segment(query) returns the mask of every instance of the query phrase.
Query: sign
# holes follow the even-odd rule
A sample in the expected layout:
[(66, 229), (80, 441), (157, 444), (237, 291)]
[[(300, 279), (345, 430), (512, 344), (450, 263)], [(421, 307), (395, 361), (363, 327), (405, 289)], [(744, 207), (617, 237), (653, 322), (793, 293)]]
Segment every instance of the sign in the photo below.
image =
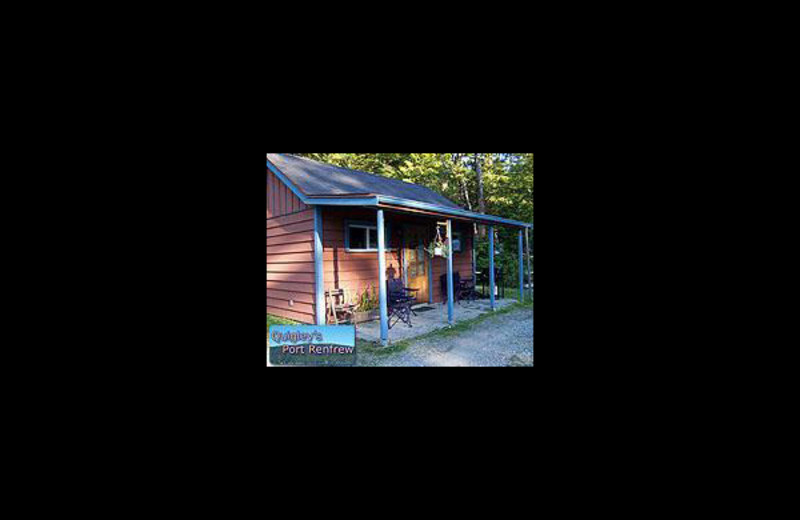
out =
[(276, 325), (270, 327), (267, 338), (268, 356), (269, 365), (283, 366), (287, 365), (302, 366), (354, 366), (356, 362), (355, 326), (316, 326), (300, 325), (294, 326)]

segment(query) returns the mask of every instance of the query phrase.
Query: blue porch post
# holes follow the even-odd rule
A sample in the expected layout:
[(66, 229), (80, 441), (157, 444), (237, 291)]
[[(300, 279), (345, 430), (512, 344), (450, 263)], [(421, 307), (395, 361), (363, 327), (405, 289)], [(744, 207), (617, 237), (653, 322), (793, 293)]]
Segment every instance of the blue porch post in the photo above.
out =
[(434, 300), (433, 295), (433, 265), (432, 267), (433, 261), (433, 257), (428, 258), (428, 268), (429, 290), (429, 304), (433, 304)]
[(401, 264), (401, 268), (403, 272), (403, 281), (404, 287), (408, 287), (408, 282), (406, 260), (406, 237), (404, 231), (402, 235), (402, 240), (401, 249), (399, 252)]
[(495, 244), (494, 227), (489, 225), (489, 252), (490, 260), (489, 258), (490, 292), (490, 300), (491, 310), (495, 311)]
[(383, 346), (388, 345), (388, 318), (386, 270), (385, 244), (384, 223), (384, 211), (380, 208), (377, 212), (378, 253), (379, 277), (379, 297), (380, 315), (381, 341)]
[(524, 270), (523, 247), (523, 232), (521, 228), (519, 231), (519, 236), (518, 247), (519, 251), (518, 255), (519, 261), (519, 296), (520, 302), (524, 301)]
[(322, 218), (322, 210), (319, 206), (315, 206), (314, 211), (314, 251), (315, 273), (315, 281), (316, 323), (319, 327), (326, 325), (326, 302), (324, 296), (324, 261), (323, 263), (324, 254), (322, 238), (322, 231), (323, 227)]
[(525, 231), (526, 237), (526, 248), (528, 271), (528, 280), (531, 297), (533, 301), (533, 282), (532, 280), (533, 272), (531, 264), (531, 257), (530, 242), (527, 227)]
[(448, 246), (447, 274), (448, 286), (448, 322), (450, 326), (454, 325), (454, 293), (453, 266), (452, 233), (452, 220), (448, 219), (447, 224)]

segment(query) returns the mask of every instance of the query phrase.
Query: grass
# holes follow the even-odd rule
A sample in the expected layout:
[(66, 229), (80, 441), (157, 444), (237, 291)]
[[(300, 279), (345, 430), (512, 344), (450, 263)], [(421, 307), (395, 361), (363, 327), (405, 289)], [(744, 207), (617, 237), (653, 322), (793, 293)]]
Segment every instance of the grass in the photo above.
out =
[(386, 347), (382, 347), (378, 344), (361, 340), (357, 340), (357, 346), (360, 351), (379, 356), (384, 356), (401, 352), (407, 349), (412, 342), (441, 338), (447, 338), (455, 336), (468, 331), (473, 327), (496, 316), (507, 314), (516, 310), (528, 307), (533, 305), (533, 300), (529, 297), (523, 302), (518, 302), (496, 311), (487, 313), (473, 319), (459, 322), (452, 327), (441, 329), (413, 338), (393, 343)]
[(293, 325), (297, 324), (296, 322), (286, 319), (273, 316), (266, 314), (266, 322), (267, 332), (271, 325)]

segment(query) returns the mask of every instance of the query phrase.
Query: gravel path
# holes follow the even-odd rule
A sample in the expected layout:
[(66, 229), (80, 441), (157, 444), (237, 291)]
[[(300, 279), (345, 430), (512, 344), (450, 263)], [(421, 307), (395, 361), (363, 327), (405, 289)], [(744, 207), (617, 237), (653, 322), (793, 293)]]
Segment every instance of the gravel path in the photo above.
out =
[(518, 310), (489, 319), (456, 336), (412, 341), (409, 347), (403, 352), (381, 356), (360, 352), (358, 364), (362, 366), (533, 366), (533, 307)]

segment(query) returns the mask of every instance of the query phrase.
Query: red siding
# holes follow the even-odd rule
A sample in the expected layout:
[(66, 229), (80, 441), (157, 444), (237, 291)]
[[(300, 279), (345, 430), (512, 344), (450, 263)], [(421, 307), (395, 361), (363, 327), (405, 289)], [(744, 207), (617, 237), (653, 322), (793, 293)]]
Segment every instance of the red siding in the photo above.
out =
[(313, 244), (314, 210), (308, 208), (270, 172), (267, 172), (266, 257), (266, 313), (308, 324), (315, 324), (314, 248)]
[(267, 219), (288, 215), (309, 209), (277, 176), (267, 168), (266, 173), (266, 207)]

